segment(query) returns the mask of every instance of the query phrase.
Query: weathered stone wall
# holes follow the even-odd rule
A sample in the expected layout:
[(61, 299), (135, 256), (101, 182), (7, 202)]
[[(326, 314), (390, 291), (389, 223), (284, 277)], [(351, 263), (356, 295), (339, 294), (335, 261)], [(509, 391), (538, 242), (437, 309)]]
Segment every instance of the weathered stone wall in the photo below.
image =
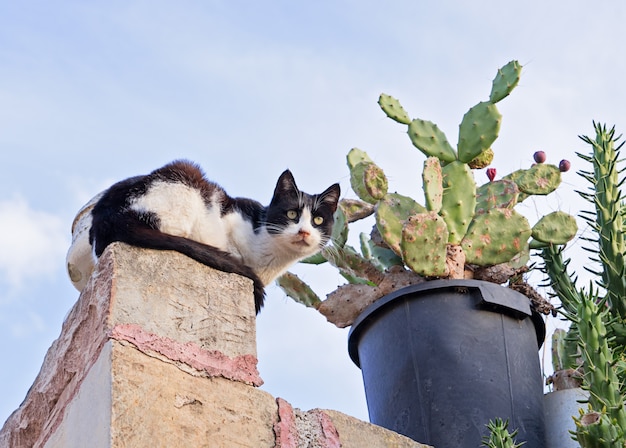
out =
[(0, 447), (226, 447), (275, 447), (280, 448), (313, 447), (424, 447), (410, 439), (338, 412), (319, 409), (303, 412), (257, 388), (263, 382), (257, 370), (255, 318), (251, 282), (245, 278), (209, 269), (178, 253), (143, 250), (114, 243), (103, 254), (94, 273), (63, 325), (60, 337), (50, 347), (40, 372), (23, 403), (8, 419), (0, 432)]

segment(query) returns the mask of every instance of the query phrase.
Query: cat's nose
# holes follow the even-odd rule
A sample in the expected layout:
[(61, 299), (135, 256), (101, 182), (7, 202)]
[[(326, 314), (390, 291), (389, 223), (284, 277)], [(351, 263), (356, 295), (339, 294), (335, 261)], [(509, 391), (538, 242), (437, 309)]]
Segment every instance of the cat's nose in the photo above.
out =
[(298, 235), (299, 235), (305, 238), (309, 236), (310, 236), (310, 232), (302, 229), (298, 231)]

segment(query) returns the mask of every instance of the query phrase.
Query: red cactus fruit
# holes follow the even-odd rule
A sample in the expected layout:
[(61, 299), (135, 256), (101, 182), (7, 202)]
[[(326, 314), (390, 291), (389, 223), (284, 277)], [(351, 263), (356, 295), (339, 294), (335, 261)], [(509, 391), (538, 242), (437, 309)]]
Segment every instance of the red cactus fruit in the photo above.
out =
[(544, 163), (546, 160), (546, 155), (544, 151), (536, 151), (533, 156), (534, 159), (536, 163)]
[(571, 165), (570, 161), (564, 159), (560, 161), (559, 166), (559, 170), (562, 172), (566, 172), (570, 169)]
[(496, 175), (496, 169), (494, 168), (488, 168), (486, 171), (487, 176), (491, 182), (493, 181)]

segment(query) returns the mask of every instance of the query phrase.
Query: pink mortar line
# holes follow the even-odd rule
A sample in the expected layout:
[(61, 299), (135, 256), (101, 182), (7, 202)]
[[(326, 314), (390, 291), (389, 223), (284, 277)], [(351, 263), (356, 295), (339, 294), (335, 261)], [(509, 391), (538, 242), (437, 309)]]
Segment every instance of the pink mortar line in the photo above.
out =
[[(278, 407), (278, 421), (274, 423), (273, 429), (275, 434), (275, 448), (298, 448), (298, 431), (295, 412), (291, 404), (281, 398), (276, 399)], [(307, 416), (317, 421), (321, 429), (321, 438), (315, 440), (318, 446), (325, 448), (341, 448), (340, 436), (329, 415), (320, 409), (316, 409), (306, 413)]]
[(144, 353), (155, 352), (160, 354), (171, 360), (184, 363), (197, 370), (205, 372), (212, 377), (218, 376), (256, 386), (262, 385), (263, 381), (260, 377), (256, 366), (258, 361), (255, 356), (247, 354), (231, 358), (219, 351), (206, 350), (191, 342), (183, 343), (145, 331), (139, 324), (120, 324), (115, 326), (110, 330), (109, 337), (116, 340), (129, 342)]

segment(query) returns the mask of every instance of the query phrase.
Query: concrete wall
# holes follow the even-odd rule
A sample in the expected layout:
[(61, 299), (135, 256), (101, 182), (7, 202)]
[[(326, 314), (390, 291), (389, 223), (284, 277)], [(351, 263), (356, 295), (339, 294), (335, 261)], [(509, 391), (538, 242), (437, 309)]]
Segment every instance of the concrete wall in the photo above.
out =
[(63, 325), (61, 334), (48, 351), (40, 372), (23, 403), (8, 419), (0, 432), (0, 447), (225, 447), (284, 448), (307, 447), (425, 447), (405, 437), (335, 411), (317, 409), (306, 412), (294, 408), (283, 398), (275, 398), (257, 388), (263, 382), (257, 370), (255, 318), (251, 282), (245, 278), (212, 270), (177, 253), (144, 250), (114, 243), (105, 251), (95, 271)]

